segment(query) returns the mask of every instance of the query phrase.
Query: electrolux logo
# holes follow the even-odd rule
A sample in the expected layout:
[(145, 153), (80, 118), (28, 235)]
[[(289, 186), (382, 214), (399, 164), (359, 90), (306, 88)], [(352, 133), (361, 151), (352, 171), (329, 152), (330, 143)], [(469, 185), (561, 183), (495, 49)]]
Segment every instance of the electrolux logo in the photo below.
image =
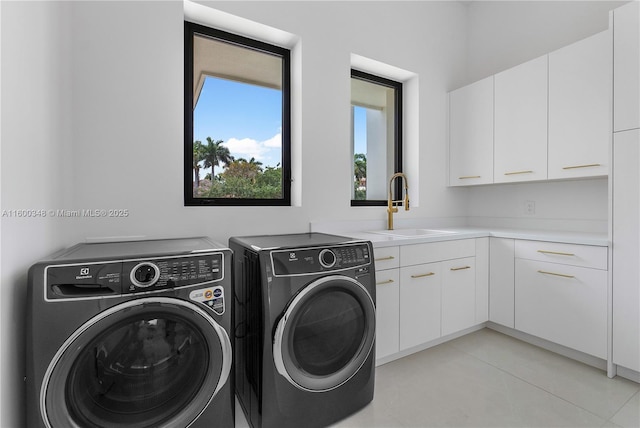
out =
[(89, 267), (84, 267), (80, 269), (79, 273), (80, 274), (75, 277), (76, 280), (88, 279), (90, 279), (93, 277), (91, 276)]

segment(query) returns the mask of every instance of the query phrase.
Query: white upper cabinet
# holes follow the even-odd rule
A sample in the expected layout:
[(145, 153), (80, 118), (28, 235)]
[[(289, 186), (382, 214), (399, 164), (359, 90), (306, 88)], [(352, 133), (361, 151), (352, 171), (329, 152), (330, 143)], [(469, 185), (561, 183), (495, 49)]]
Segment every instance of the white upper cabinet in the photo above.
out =
[(449, 182), (451, 186), (486, 184), (493, 182), (493, 76), (451, 92), (449, 100), (450, 104), (450, 163), (449, 167), (450, 175)]
[(632, 129), (640, 128), (640, 5), (637, 1), (630, 3), (613, 10), (614, 42), (614, 117), (614, 132)]
[(494, 159), (494, 183), (541, 180), (547, 179), (547, 110), (548, 56), (545, 55), (495, 75), (495, 120)]
[(549, 54), (549, 122), (548, 151), (548, 179), (556, 179), (593, 176), (607, 176), (609, 168), (609, 142), (611, 135), (611, 110), (610, 103), (612, 91), (612, 48), (611, 31), (607, 30), (558, 50)]

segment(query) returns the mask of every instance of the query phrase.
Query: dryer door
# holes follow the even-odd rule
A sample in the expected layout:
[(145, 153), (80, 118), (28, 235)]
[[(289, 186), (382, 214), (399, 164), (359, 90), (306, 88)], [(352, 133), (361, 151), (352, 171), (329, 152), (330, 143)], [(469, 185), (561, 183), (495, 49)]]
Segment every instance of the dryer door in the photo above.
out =
[(49, 365), (41, 388), (40, 405), (43, 421), (50, 427), (99, 427), (116, 426), (139, 427), (186, 427), (197, 419), (227, 380), (230, 371), (232, 358), (229, 337), (223, 328), (201, 308), (189, 302), (172, 298), (157, 297), (133, 300), (113, 307), (85, 323), (63, 344)]
[(299, 389), (315, 392), (322, 392), (336, 388), (345, 383), (358, 372), (372, 351), (375, 337), (375, 306), (372, 297), (363, 285), (354, 279), (346, 276), (337, 275), (324, 277), (313, 282), (307, 286), (291, 301), (277, 326), (274, 338), (274, 360), (278, 372)]

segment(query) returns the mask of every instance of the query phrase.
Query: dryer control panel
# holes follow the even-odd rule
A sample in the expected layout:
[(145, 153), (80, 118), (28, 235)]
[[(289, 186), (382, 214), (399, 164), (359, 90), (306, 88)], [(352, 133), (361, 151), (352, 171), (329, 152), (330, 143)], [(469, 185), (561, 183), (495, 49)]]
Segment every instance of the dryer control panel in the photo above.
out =
[(281, 250), (275, 250), (270, 253), (273, 268), (274, 276), (283, 276), (313, 274), (330, 271), (335, 271), (367, 266), (371, 264), (371, 251), (368, 244), (364, 243), (339, 245), (328, 247), (306, 248), (300, 248)]

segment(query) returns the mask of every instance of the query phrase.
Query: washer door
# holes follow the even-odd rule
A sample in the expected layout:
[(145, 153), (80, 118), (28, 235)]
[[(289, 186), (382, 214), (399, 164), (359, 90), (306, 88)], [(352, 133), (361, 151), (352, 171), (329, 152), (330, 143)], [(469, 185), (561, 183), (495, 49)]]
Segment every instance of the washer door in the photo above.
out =
[(187, 427), (202, 413), (215, 395), (226, 382), (230, 371), (232, 358), (230, 341), (226, 331), (201, 308), (189, 302), (170, 298), (157, 297), (133, 300), (113, 307), (88, 321), (70, 336), (53, 358), (45, 375), (40, 394), (40, 406), (43, 420), (48, 427)]
[(375, 336), (375, 304), (369, 293), (362, 284), (352, 278), (344, 276), (329, 276), (316, 280), (307, 286), (291, 301), (277, 326), (274, 338), (274, 360), (278, 372), (299, 389), (314, 392), (323, 392), (339, 387), (355, 375), (365, 362), (373, 348)]

